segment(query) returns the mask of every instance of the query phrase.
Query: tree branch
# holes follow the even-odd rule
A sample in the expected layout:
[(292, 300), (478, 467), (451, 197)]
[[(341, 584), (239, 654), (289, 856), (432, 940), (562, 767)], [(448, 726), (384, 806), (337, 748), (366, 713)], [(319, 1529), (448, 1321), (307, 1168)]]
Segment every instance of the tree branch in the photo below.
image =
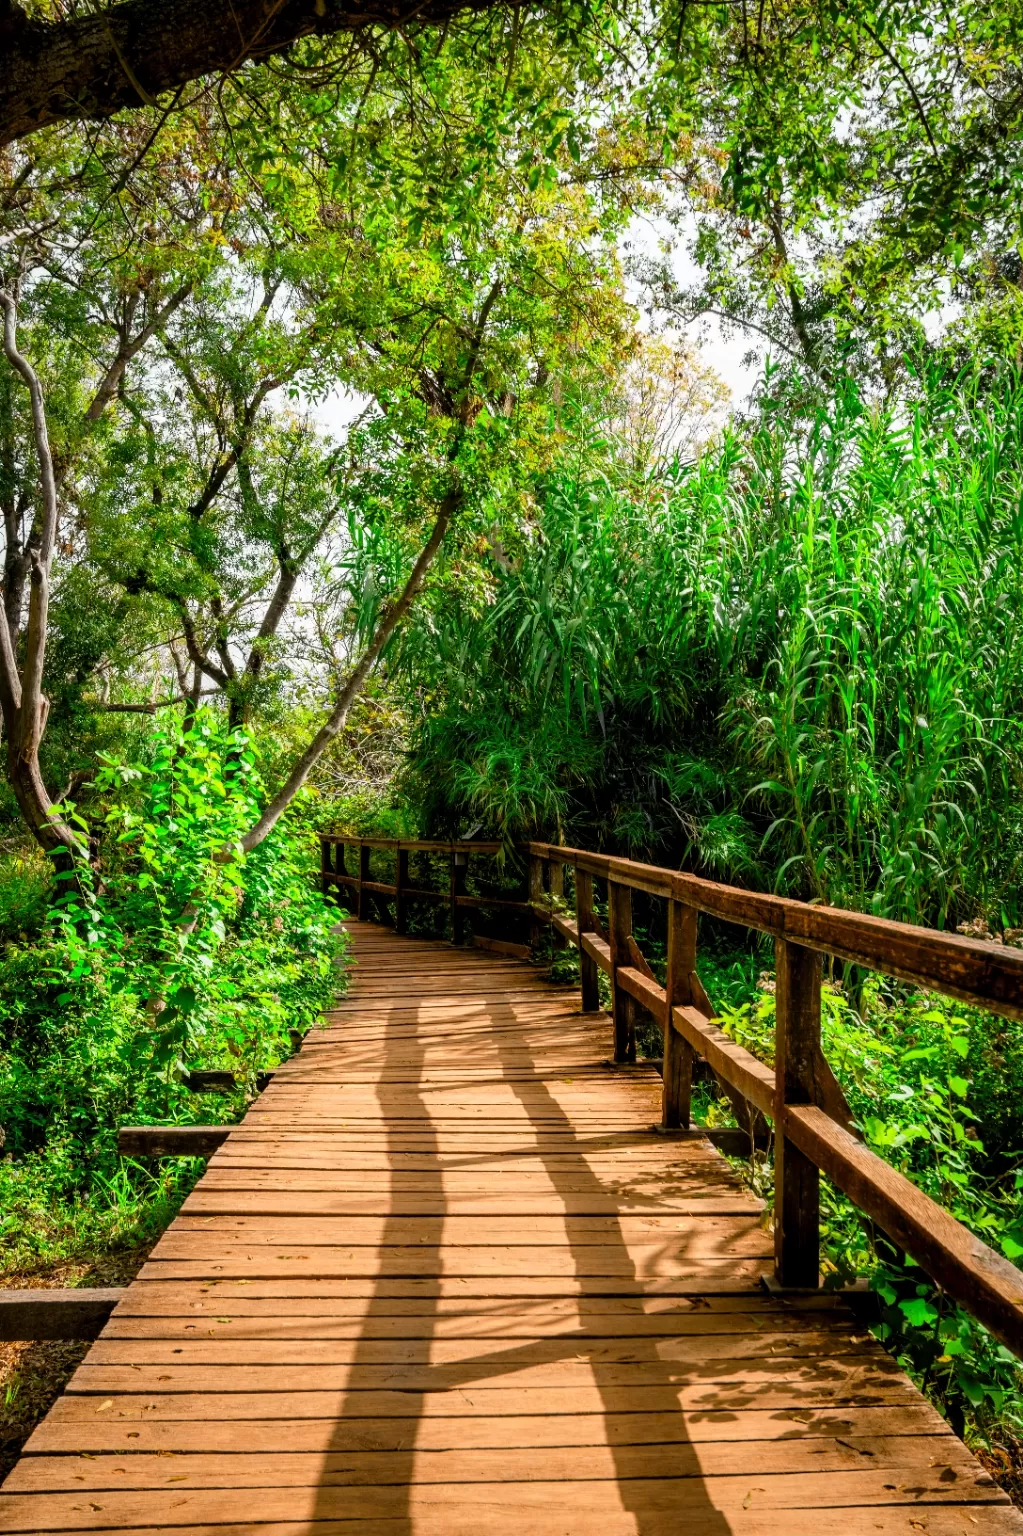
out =
[(341, 689), (332, 711), (296, 762), (283, 786), (267, 804), (257, 822), (240, 841), (245, 852), (250, 852), (264, 840), (306, 782), (312, 770), (342, 729), (352, 706), (372, 668), (397, 627), (406, 616), (441, 545), (451, 521), (461, 503), (463, 492), (455, 485), (442, 501), (432, 530), (399, 597), (382, 614), (372, 637)]
[(104, 119), (123, 109), (142, 109), (162, 93), (209, 74), (231, 73), (248, 59), (262, 60), (281, 52), (302, 37), (361, 31), (377, 25), (395, 29), (410, 21), (440, 23), (461, 11), (489, 9), (496, 0), (315, 0), (129, 0), (54, 22), (28, 18), (20, 6), (0, 0), (0, 41), (3, 47), (3, 68), (0, 72), (0, 146), (53, 122)]
[(123, 338), (116, 354), (99, 385), (85, 414), (85, 421), (91, 424), (99, 420), (117, 391), (121, 379), (127, 367), (188, 296), (193, 286), (192, 281), (186, 281), (174, 292), (133, 339)]

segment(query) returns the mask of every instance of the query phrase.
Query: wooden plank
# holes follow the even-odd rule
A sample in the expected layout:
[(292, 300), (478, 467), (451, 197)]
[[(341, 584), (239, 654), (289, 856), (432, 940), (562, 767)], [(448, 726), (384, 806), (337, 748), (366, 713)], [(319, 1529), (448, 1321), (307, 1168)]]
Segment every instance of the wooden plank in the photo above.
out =
[[(507, 1487), (501, 1495), (488, 1488), (483, 1499), (476, 1487), (471, 1501), (465, 1497), (441, 1504), (427, 1497), (399, 1517), (358, 1517), (358, 1536), (403, 1536), (412, 1528), (418, 1536), (478, 1536), (482, 1528), (491, 1536), (523, 1536), (523, 1532), (550, 1532), (552, 1519), (559, 1530), (590, 1529), (596, 1513), (575, 1500), (573, 1487), (565, 1487), (556, 1501), (547, 1487), (533, 1493), (524, 1507)], [(925, 1525), (912, 1506), (842, 1508), (842, 1536), (920, 1536), (921, 1529), (934, 1536), (972, 1536), (973, 1525), (964, 1525), (961, 1507), (927, 1506)], [(213, 1526), (204, 1510), (202, 1524), (153, 1525), (147, 1515), (145, 1528), (149, 1536), (242, 1536), (353, 1536), (352, 1519), (275, 1520), (235, 1523), (224, 1505)], [(636, 1509), (611, 1501), (598, 1514), (604, 1536), (679, 1536), (679, 1513)], [(778, 1517), (774, 1512), (749, 1510), (729, 1511), (727, 1530), (737, 1536), (778, 1536)], [(1004, 1505), (983, 1509), (985, 1536), (1020, 1536), (1019, 1513)], [(685, 1536), (723, 1536), (723, 1512), (686, 1510)], [(818, 1509), (785, 1511), (785, 1536), (819, 1536), (821, 1515)], [(99, 1536), (123, 1536), (124, 1528), (87, 1526)], [(191, 1501), (173, 1499), (175, 1511)]]
[[(715, 1477), (709, 1487), (700, 1478), (619, 1478), (614, 1482), (558, 1480), (473, 1483), (471, 1499), (463, 1482), (445, 1483), (261, 1488), (258, 1501), (261, 1521), (413, 1519), (418, 1532), (422, 1514), (463, 1520), (462, 1530), (490, 1531), (492, 1507), (517, 1512), (521, 1531), (530, 1519), (549, 1522), (555, 1510), (577, 1525), (627, 1510), (647, 1531), (653, 1518), (690, 1521), (701, 1516), (731, 1519), (748, 1511), (839, 1510), (903, 1505), (918, 1511), (922, 1505), (963, 1504), (964, 1494), (982, 1513), (988, 1530), (988, 1509), (1001, 1505), (1012, 1515), (1008, 1499), (990, 1478), (979, 1472), (962, 1487), (943, 1479), (944, 1468), (915, 1468), (905, 1482), (893, 1480), (887, 1472), (872, 1469), (817, 1473), (780, 1473), (757, 1480), (749, 1474)], [(173, 1486), (174, 1518), (182, 1524), (193, 1521), (215, 1525), (234, 1521), (238, 1513), (238, 1496), (233, 1488), (190, 1489), (186, 1483), (170, 1485), (176, 1473), (168, 1467), (161, 1491), (109, 1489), (94, 1501), (78, 1493), (0, 1496), (5, 1531), (97, 1530), (107, 1526), (153, 1526), (168, 1513), (168, 1485)], [(533, 1524), (533, 1531), (551, 1528)]]
[(232, 1127), (225, 1125), (185, 1125), (181, 1126), (127, 1126), (118, 1128), (117, 1149), (123, 1155), (141, 1157), (208, 1157), (228, 1140)]
[[(24, 1459), (5, 1485), (5, 1492), (159, 1489), (173, 1480), (193, 1488), (314, 1488), (318, 1486), (372, 1486), (458, 1483), (615, 1482), (621, 1479), (713, 1479), (745, 1475), (754, 1458), (758, 1476), (855, 1471), (898, 1472), (932, 1481), (936, 1473), (946, 1483), (960, 1480), (975, 1487), (980, 1468), (961, 1443), (949, 1433), (918, 1436), (800, 1438), (759, 1442), (705, 1442), (698, 1448), (675, 1439), (662, 1444), (577, 1444), (570, 1446), (496, 1446), (484, 1449), (453, 1447), (429, 1451), (418, 1444), (411, 1458), (407, 1447), (346, 1450), (331, 1448), (321, 1455), (273, 1449), (259, 1453), (240, 1449), (228, 1458), (200, 1451), (175, 1454), (171, 1468), (162, 1455), (136, 1451), (129, 1455), (105, 1455), (82, 1464), (82, 1459), (37, 1454)], [(981, 1484), (979, 1503), (1005, 1503), (987, 1484)]]
[[(585, 1388), (594, 1384), (594, 1367), (587, 1356), (519, 1365), (509, 1349), (503, 1361), (485, 1356), (473, 1363), (436, 1364), (396, 1363), (276, 1364), (272, 1375), (275, 1392), (405, 1391), (430, 1393), (463, 1390), (478, 1394), (477, 1409), (486, 1405), (485, 1393), (513, 1376), (516, 1388)], [(706, 1385), (749, 1388), (786, 1382), (793, 1396), (798, 1385), (845, 1379), (846, 1386), (859, 1380), (868, 1363), (876, 1376), (900, 1374), (892, 1361), (876, 1344), (870, 1351), (829, 1354), (790, 1353), (785, 1356), (723, 1359), (707, 1370), (698, 1363), (611, 1363), (599, 1366), (599, 1389), (670, 1387), (673, 1392), (684, 1386)], [(118, 1393), (190, 1393), (256, 1392), (268, 1389), (267, 1372), (263, 1363), (185, 1364), (167, 1363), (94, 1363), (90, 1357), (76, 1372), (68, 1390), (101, 1398)]]
[(0, 1289), (0, 1340), (66, 1340), (95, 1338), (125, 1293), (124, 1288), (88, 1288)]
[[(786, 1410), (739, 1410), (714, 1414), (675, 1412), (600, 1413), (443, 1417), (428, 1411), (421, 1417), (287, 1417), (244, 1420), (244, 1445), (251, 1452), (395, 1451), (415, 1442), (417, 1451), (480, 1450), (504, 1447), (678, 1445), (694, 1447), (708, 1443), (741, 1448), (749, 1466), (749, 1445), (783, 1441), (812, 1453), (821, 1441), (929, 1438), (933, 1446), (943, 1445), (949, 1428), (932, 1407), (898, 1406)], [(128, 1424), (107, 1412), (99, 1417), (94, 1411), (85, 1419), (60, 1419), (51, 1414), (34, 1431), (25, 1448), (26, 1456), (78, 1453), (237, 1451), (239, 1436), (238, 1420), (204, 1421), (137, 1416)]]
[[(769, 1312), (726, 1310), (622, 1313), (613, 1309), (591, 1314), (559, 1312), (549, 1306), (532, 1309), (528, 1317), (460, 1312), (437, 1315), (425, 1306), (415, 1313), (378, 1314), (373, 1308), (306, 1314), (307, 1303), (299, 1302), (257, 1314), (225, 1315), (223, 1301), (200, 1317), (191, 1307), (180, 1316), (119, 1315), (106, 1323), (105, 1340), (160, 1339), (166, 1346), (182, 1339), (311, 1340), (418, 1340), (425, 1344), (450, 1339), (472, 1339), (482, 1353), (489, 1339), (528, 1339), (535, 1334), (549, 1341), (560, 1340), (563, 1348), (597, 1340), (659, 1340), (681, 1337), (731, 1336), (737, 1329), (753, 1336), (779, 1338), (793, 1334), (849, 1332), (853, 1321), (845, 1310), (793, 1312), (781, 1320)], [(769, 1333), (772, 1327), (784, 1328), (784, 1335)]]
[(239, 1422), (270, 1419), (287, 1420), (406, 1419), (413, 1407), (424, 1422), (429, 1419), (465, 1421), (483, 1417), (515, 1418), (537, 1414), (556, 1419), (584, 1414), (687, 1414), (705, 1423), (732, 1423), (733, 1417), (748, 1411), (773, 1415), (789, 1434), (801, 1434), (804, 1426), (838, 1415), (842, 1424), (853, 1409), (886, 1407), (898, 1411), (919, 1407), (924, 1400), (899, 1371), (873, 1369), (868, 1362), (844, 1361), (845, 1369), (788, 1371), (756, 1379), (740, 1376), (724, 1380), (668, 1381), (623, 1386), (595, 1380), (591, 1371), (567, 1386), (528, 1385), (513, 1375), (458, 1391), (429, 1391), (421, 1405), (411, 1404), (406, 1393), (392, 1384), (380, 1389), (365, 1385), (345, 1395), (343, 1389), (287, 1391), (264, 1379), (256, 1390), (242, 1390), (234, 1374), (228, 1389), (176, 1390), (165, 1381), (149, 1392), (137, 1381), (122, 1392), (85, 1392), (78, 1381), (53, 1406), (46, 1423), (87, 1425), (96, 1429), (114, 1424)]
[(706, 1365), (714, 1369), (726, 1368), (733, 1361), (830, 1359), (863, 1353), (863, 1340), (848, 1323), (845, 1328), (751, 1333), (730, 1332), (696, 1336), (586, 1338), (579, 1335), (538, 1339), (517, 1336), (510, 1344), (499, 1338), (316, 1338), (185, 1335), (172, 1339), (145, 1337), (99, 1339), (90, 1354), (89, 1370), (126, 1366), (130, 1369), (167, 1366), (186, 1372), (213, 1368), (263, 1366), (290, 1370), (302, 1367), (329, 1372), (348, 1368), (360, 1374), (378, 1367), (401, 1368), (402, 1382), (407, 1368), (414, 1375), (435, 1370), (439, 1382), (451, 1381), (463, 1367), (472, 1381), (503, 1370), (524, 1376), (531, 1370), (550, 1370), (553, 1385), (561, 1367), (577, 1375), (580, 1361), (600, 1374), (624, 1372), (624, 1385), (668, 1368), (669, 1374)]

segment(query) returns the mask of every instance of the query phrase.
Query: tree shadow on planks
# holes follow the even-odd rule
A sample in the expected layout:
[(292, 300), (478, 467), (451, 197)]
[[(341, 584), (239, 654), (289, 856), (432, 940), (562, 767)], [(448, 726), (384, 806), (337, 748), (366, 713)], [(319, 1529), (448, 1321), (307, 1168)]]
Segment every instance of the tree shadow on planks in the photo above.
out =
[[(611, 1197), (627, 1199), (634, 1180), (603, 1182), (584, 1159), (597, 1143), (610, 1152), (616, 1139), (579, 1134), (540, 1076), (529, 1080), (529, 1096), (519, 1075), (524, 1054), (535, 1071), (545, 1070), (530, 1048), (528, 1019), (515, 1030), (515, 1008), (502, 1002), (487, 1010), (496, 1027), (485, 1053), (525, 1113), (505, 1123), (522, 1135), (522, 1146), (469, 1155), (457, 1149), (458, 1133), (438, 1133), (429, 1108), (432, 1096), (426, 1046), (408, 1033), (408, 1004), (380, 1018), (383, 1034), (377, 1095), (387, 1146), (406, 1142), (412, 1096), (421, 1113), (418, 1190), (436, 1201), (436, 1214), (420, 1216), (418, 1251), (433, 1306), (421, 1291), (417, 1321), (424, 1362), (436, 1338), (440, 1299), (457, 1295), (457, 1276), (444, 1276), (445, 1172), (497, 1166), (493, 1193), (501, 1193), (502, 1173), (514, 1171), (525, 1155), (540, 1161), (547, 1178), (551, 1212), (563, 1217), (570, 1266), (552, 1277), (543, 1260), (556, 1249), (535, 1247), (535, 1274), (494, 1277), (493, 1288), (505, 1300), (466, 1297), (459, 1313), (471, 1341), (475, 1317), (481, 1337), (471, 1357), (438, 1373), (435, 1392), (403, 1387), (401, 1415), (376, 1443), (386, 1444), (376, 1488), (348, 1489), (350, 1513), (385, 1521), (389, 1533), (413, 1533), (432, 1497), (428, 1485), (414, 1492), (421, 1425), (438, 1393), (461, 1395), (469, 1419), (491, 1419), (491, 1434), (465, 1433), (467, 1444), (492, 1446), (491, 1479), (484, 1456), (474, 1479), (486, 1505), (480, 1508), (472, 1480), (460, 1483), (465, 1509), (459, 1516), (447, 1501), (459, 1495), (451, 1483), (443, 1502), (452, 1531), (474, 1528), (485, 1534), (495, 1494), (510, 1522), (523, 1500), (533, 1509), (541, 1489), (546, 1512), (539, 1529), (584, 1530), (594, 1517), (592, 1509), (577, 1508), (580, 1482), (571, 1476), (575, 1460), (594, 1453), (606, 1468), (590, 1485), (609, 1512), (626, 1513), (637, 1536), (664, 1531), (665, 1509), (651, 1509), (649, 1477), (636, 1477), (636, 1452), (627, 1428), (638, 1407), (675, 1415), (669, 1446), (682, 1458), (687, 1438), (678, 1395), (678, 1369), (658, 1359), (653, 1341), (629, 1338), (624, 1371), (607, 1336), (607, 1316), (621, 1296), (638, 1297), (645, 1289), (617, 1223), (600, 1248), (602, 1276), (593, 1274), (595, 1247), (581, 1223)], [(403, 1262), (389, 1278), (386, 1258), (407, 1240), (408, 1217), (393, 1215), (394, 1200), (387, 1210), (377, 1283), (368, 1301), (332, 1451), (350, 1451), (353, 1435), (345, 1417), (365, 1412), (359, 1396), (379, 1385), (379, 1352), (374, 1343), (375, 1320), (393, 1316), (396, 1279), (409, 1271)], [(545, 1361), (571, 1362), (570, 1379), (587, 1383), (581, 1391), (514, 1390), (516, 1376), (536, 1364), (537, 1342), (514, 1343), (501, 1337), (502, 1322), (519, 1331), (533, 1316)], [(698, 1536), (728, 1536), (732, 1524), (715, 1506), (700, 1476), (687, 1476), (678, 1513)], [(337, 1519), (341, 1506), (337, 1459), (331, 1457), (312, 1523)], [(501, 1450), (515, 1451), (523, 1473), (514, 1480), (501, 1473)], [(548, 1427), (532, 1449), (520, 1426), (545, 1417)], [(576, 1443), (565, 1453), (557, 1427), (571, 1421)], [(643, 1366), (643, 1385), (622, 1385), (632, 1362)], [(450, 1447), (457, 1453), (459, 1420), (451, 1417)], [(557, 1157), (544, 1152), (554, 1130), (560, 1144)], [(453, 1024), (450, 1050), (458, 1056), (457, 1024)], [(565, 1311), (560, 1321), (552, 1318), (554, 1300)], [(409, 1167), (407, 1144), (402, 1145), (401, 1167)], [(470, 1289), (486, 1291), (485, 1275)], [(503, 1075), (511, 1065), (517, 1082)]]

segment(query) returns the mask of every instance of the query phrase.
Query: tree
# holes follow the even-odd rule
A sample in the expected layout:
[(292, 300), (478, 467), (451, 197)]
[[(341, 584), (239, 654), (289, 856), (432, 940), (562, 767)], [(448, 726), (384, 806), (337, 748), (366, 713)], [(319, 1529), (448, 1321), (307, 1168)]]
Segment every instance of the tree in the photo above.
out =
[[(420, 60), (414, 90), (395, 72), (370, 67), (325, 107), (311, 101), (306, 81), (264, 82), (262, 97), (239, 91), (221, 116), (200, 107), (157, 144), (114, 125), (86, 158), (84, 175), (63, 177), (77, 215), (53, 208), (53, 166), (31, 188), (20, 281), (42, 345), (95, 377), (104, 405), (84, 438), (62, 422), (64, 519), (78, 523), (92, 560), (129, 595), (162, 606), (164, 645), (182, 644), (194, 672), (178, 688), (194, 698), (205, 681), (224, 691), (238, 720), (252, 709), (297, 579), (344, 508), (344, 527), (372, 564), (333, 559), (356, 579), (357, 590), (341, 580), (321, 610), (338, 615), (342, 675), (324, 718), (244, 840), (252, 848), (265, 837), (345, 722), (352, 703), (405, 618), (443, 546), (455, 540), (443, 579), (468, 583), (496, 527), (528, 517), (530, 480), (563, 439), (562, 403), (588, 379), (609, 381), (631, 349), (631, 315), (623, 302), (614, 242), (628, 207), (644, 196), (630, 157), (607, 125), (587, 158), (564, 131), (576, 83), (569, 66), (553, 67), (552, 43), (518, 51), (515, 77), (497, 53), (484, 73), (472, 39)], [(328, 388), (340, 382), (372, 399), (375, 413), (345, 470), (271, 399), (285, 388)], [(164, 214), (172, 227), (179, 201), (194, 259), (170, 311), (162, 299), (175, 264), (166, 260), (155, 283), (151, 258)], [(514, 92), (533, 83), (556, 117), (507, 132)], [(34, 747), (36, 812), (30, 824), (42, 840), (66, 841), (38, 770), (39, 735)], [(94, 361), (95, 310), (108, 318), (118, 377)], [(84, 231), (59, 262), (48, 251), (54, 222)], [(130, 194), (136, 182), (152, 191), (155, 222)], [(300, 467), (301, 496), (279, 494), (290, 467)], [(496, 109), (505, 125), (495, 136), (486, 114)], [(50, 365), (53, 389), (67, 372)], [(22, 490), (37, 477), (24, 465)]]

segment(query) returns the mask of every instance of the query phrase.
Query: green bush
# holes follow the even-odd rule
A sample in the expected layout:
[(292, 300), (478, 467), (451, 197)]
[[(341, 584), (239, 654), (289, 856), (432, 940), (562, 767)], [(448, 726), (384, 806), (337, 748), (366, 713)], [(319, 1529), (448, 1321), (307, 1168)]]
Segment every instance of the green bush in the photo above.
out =
[[(844, 1089), (866, 1143), (978, 1235), (1015, 1263), (1023, 1257), (1023, 1180), (1018, 1105), (1023, 1094), (1023, 1024), (999, 1020), (932, 994), (885, 986), (873, 976), (861, 989), (858, 1010), (840, 985), (825, 984), (822, 1032), (825, 1052)], [(882, 1305), (881, 1338), (939, 1401), (959, 1429), (969, 1413), (978, 1426), (1010, 1419), (1017, 1433), (1023, 1430), (1021, 1363), (948, 1298), (841, 1194), (825, 1183), (822, 1195), (824, 1268), (834, 1284), (867, 1273)], [(765, 976), (754, 1000), (719, 1006), (722, 1026), (730, 1036), (769, 1064), (774, 1058), (774, 984)], [(770, 1199), (772, 1187), (770, 1163), (761, 1163), (754, 1176), (760, 1191)]]
[[(0, 1163), (0, 1231), (8, 1264), (51, 1246), (52, 1234), (96, 1226), (89, 1214), (104, 1208), (120, 1231), (181, 1182), (119, 1161), (115, 1134), (120, 1123), (180, 1123), (234, 1118), (244, 1106), (259, 1070), (273, 1067), (291, 1051), (289, 1029), (307, 1029), (337, 992), (344, 940), (334, 931), (337, 916), (316, 890), (314, 837), (307, 809), (298, 808), (251, 856), (242, 855), (238, 838), (253, 819), (260, 790), (252, 744), (242, 732), (228, 732), (218, 717), (204, 711), (187, 728), (170, 718), (155, 732), (148, 762), (130, 765), (108, 759), (96, 780), (103, 830), (99, 867), (66, 879), (36, 940), (8, 940), (0, 957), (0, 1116), (7, 1154)], [(241, 1081), (237, 1094), (223, 1098), (192, 1096), (181, 1081), (184, 1071), (198, 1066), (231, 1068)]]

